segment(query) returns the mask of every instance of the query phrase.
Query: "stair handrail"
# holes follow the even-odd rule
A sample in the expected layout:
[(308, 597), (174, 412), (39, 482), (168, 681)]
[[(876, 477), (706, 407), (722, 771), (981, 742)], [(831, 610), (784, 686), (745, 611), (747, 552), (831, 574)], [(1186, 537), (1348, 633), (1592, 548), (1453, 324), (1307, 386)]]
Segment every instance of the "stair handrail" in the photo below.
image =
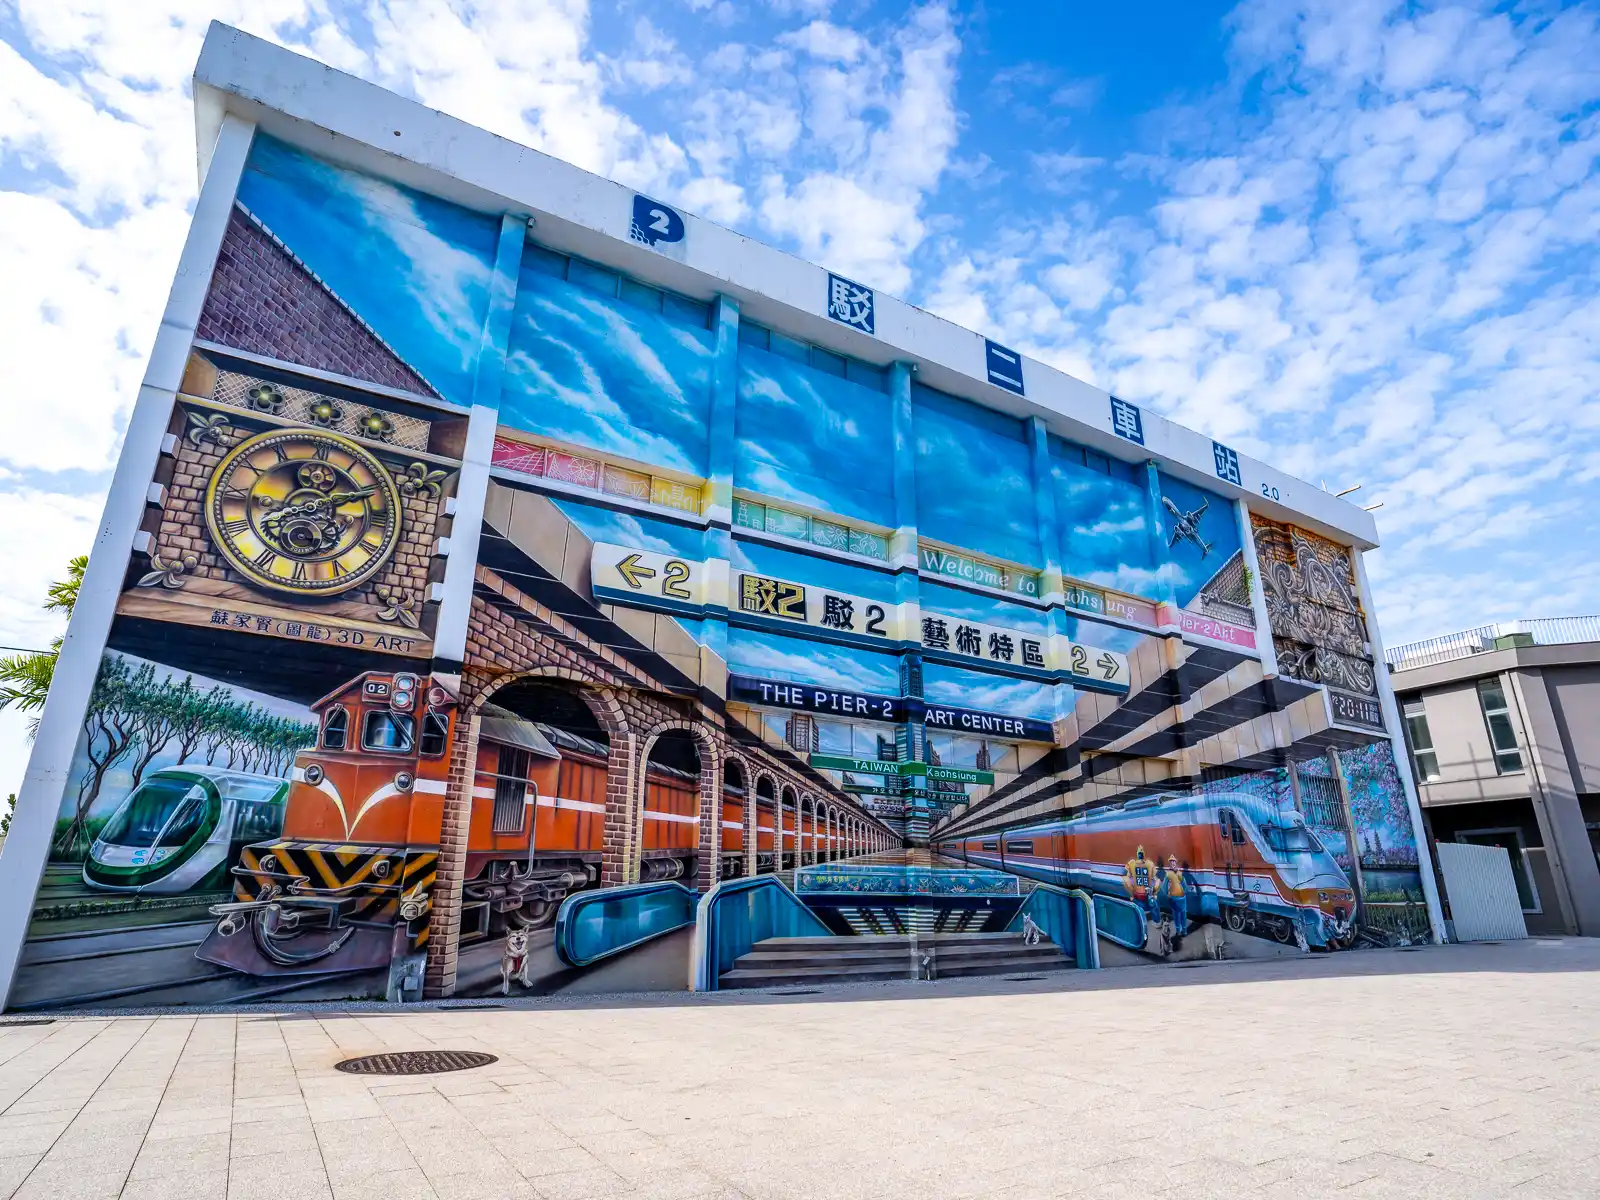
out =
[(1113, 928), (1103, 928), (1100, 935), (1116, 944), (1135, 950), (1143, 950), (1146, 943), (1147, 935), (1146, 923), (1147, 916), (1144, 908), (1133, 901), (1120, 897), (1107, 895), (1103, 893), (1094, 893), (1092, 907), (1104, 906), (1108, 909), (1114, 908), (1131, 909), (1137, 920), (1138, 933), (1133, 938), (1125, 937)]
[[(1084, 889), (1062, 887), (1037, 881), (1007, 928), (1008, 933), (1020, 931), (1025, 914), (1033, 917), (1040, 930), (1066, 953), (1072, 955), (1079, 969), (1100, 969), (1099, 936), (1093, 895)], [(1042, 903), (1035, 905), (1035, 898), (1041, 895), (1058, 896), (1076, 903), (1081, 928), (1071, 924), (1063, 930), (1048, 904)]]
[[(658, 881), (574, 892), (563, 900), (556, 916), (554, 946), (558, 958), (567, 966), (578, 968), (586, 967), (691, 924), (695, 918), (696, 892), (678, 881)], [(575, 944), (582, 928), (581, 919), (589, 908), (623, 900), (641, 900), (657, 895), (667, 897), (667, 903), (634, 914), (636, 925), (621, 932), (630, 939), (616, 942), (597, 953), (582, 954)]]
[(721, 881), (701, 896), (695, 910), (695, 931), (689, 983), (691, 991), (718, 990), (720, 976), (759, 941), (778, 936), (837, 936), (786, 886), (773, 874)]

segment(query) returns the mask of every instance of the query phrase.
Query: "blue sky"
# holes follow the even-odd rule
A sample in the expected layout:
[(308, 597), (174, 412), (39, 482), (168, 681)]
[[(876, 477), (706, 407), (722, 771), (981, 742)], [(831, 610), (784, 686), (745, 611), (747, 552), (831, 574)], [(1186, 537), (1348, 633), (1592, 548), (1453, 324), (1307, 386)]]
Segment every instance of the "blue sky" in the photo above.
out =
[[(40, 646), (59, 626), (36, 606), (67, 554), (88, 548), (196, 190), (189, 74), (208, 20), (218, 17), (893, 292), (1309, 479), (1375, 504), (1384, 547), (1370, 562), (1387, 640), (1421, 637), (1494, 619), (1600, 611), (1600, 560), (1585, 533), (1600, 499), (1600, 321), (1595, 248), (1600, 230), (1600, 6), (1590, 3), (1395, 3), (1382, 0), (1102, 3), (849, 4), (815, 0), (480, 0), (469, 6), (410, 0), (19, 0), (0, 7), (0, 298), (0, 555), (0, 642)], [(0, 795), (21, 774), (21, 720), (0, 716)]]

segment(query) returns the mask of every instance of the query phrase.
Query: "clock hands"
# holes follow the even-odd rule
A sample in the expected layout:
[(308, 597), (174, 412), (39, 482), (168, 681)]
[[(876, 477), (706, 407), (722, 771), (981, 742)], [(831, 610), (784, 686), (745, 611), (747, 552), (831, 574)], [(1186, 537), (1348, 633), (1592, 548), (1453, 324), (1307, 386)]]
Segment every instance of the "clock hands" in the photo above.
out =
[(327, 503), (336, 508), (354, 500), (367, 498), (377, 493), (378, 488), (375, 484), (368, 487), (353, 491), (337, 492), (331, 493), (325, 498)]

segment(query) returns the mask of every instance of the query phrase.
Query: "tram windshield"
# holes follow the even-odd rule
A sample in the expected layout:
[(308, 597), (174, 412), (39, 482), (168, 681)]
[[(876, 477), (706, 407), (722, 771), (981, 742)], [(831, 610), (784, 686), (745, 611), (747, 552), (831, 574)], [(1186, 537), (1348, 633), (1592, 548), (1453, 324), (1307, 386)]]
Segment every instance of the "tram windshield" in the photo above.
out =
[(193, 835), (204, 816), (206, 795), (203, 787), (186, 779), (158, 775), (142, 783), (124, 802), (101, 833), (101, 840), (109, 844), (139, 849), (163, 845), (181, 845)]

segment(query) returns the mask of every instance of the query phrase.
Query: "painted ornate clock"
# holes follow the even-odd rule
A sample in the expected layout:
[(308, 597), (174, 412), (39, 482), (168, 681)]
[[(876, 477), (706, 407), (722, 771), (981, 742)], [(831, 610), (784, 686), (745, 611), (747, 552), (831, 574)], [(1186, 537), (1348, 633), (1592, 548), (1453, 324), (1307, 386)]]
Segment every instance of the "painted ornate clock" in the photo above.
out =
[(386, 467), (360, 445), (333, 433), (306, 428), (263, 432), (238, 444), (220, 461), (211, 477), (205, 499), (205, 519), (216, 546), (235, 570), (258, 587), (305, 596), (333, 596), (357, 587), (379, 572), (394, 552), (401, 533), (401, 497)]

